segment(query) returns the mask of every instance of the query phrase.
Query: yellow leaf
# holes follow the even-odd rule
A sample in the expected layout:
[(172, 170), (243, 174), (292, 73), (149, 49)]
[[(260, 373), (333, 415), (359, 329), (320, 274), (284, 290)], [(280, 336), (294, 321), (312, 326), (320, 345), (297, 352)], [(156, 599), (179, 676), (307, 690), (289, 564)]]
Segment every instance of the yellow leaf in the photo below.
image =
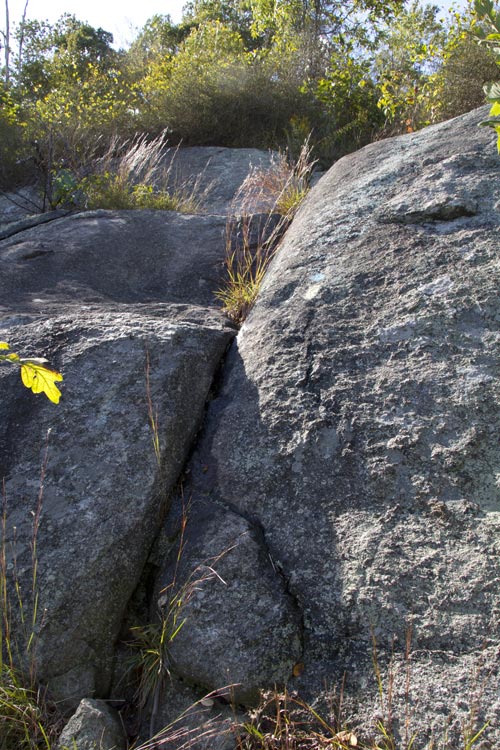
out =
[(45, 393), (49, 400), (57, 404), (62, 394), (55, 384), (55, 382), (64, 380), (62, 376), (59, 372), (51, 370), (32, 360), (22, 360), (21, 371), (21, 377), (24, 385), (35, 393)]
[(9, 346), (7, 342), (4, 342), (0, 341), (0, 349), (9, 349)]

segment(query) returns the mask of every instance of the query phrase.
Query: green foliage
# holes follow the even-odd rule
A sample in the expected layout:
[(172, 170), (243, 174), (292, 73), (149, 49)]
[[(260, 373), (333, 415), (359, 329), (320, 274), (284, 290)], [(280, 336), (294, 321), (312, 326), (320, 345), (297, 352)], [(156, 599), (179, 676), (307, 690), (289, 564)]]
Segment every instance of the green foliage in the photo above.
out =
[(46, 360), (41, 358), (22, 358), (16, 353), (10, 352), (10, 348), (7, 342), (0, 342), (0, 350), (4, 351), (9, 350), (9, 354), (0, 354), (0, 363), (3, 362), (9, 363), (19, 367), (23, 384), (35, 394), (44, 393), (50, 401), (56, 404), (59, 403), (61, 393), (55, 383), (63, 380), (62, 375), (58, 372), (45, 367)]
[[(77, 180), (72, 173), (67, 174), (63, 171), (57, 175), (58, 184), (61, 188), (61, 197), (77, 206), (88, 209), (144, 209), (176, 211), (183, 213), (198, 213), (203, 197), (198, 188), (198, 181), (181, 183), (177, 180), (174, 173), (175, 165), (175, 154), (169, 154), (165, 133), (161, 133), (157, 138), (152, 139), (143, 134), (125, 142), (113, 140), (103, 156), (92, 165), (93, 172)], [(62, 188), (66, 189), (66, 196)]]
[(276, 59), (246, 51), (242, 37), (238, 33), (216, 21), (209, 21), (194, 29), (173, 58), (160, 59), (151, 66), (148, 74), (139, 85), (142, 98), (147, 104), (142, 108), (144, 128), (155, 131), (167, 124), (173, 140), (181, 140), (186, 144), (267, 147), (283, 140), (285, 131), (291, 116), (299, 109), (304, 96), (299, 90), (300, 78), (294, 78), (291, 72), (296, 66), (289, 66), (290, 60)]
[(383, 124), (384, 119), (377, 105), (378, 93), (370, 75), (371, 66), (369, 61), (358, 56), (353, 45), (343, 44), (331, 55), (328, 69), (323, 77), (315, 82), (313, 93), (320, 110), (316, 118), (319, 126), (316, 130), (316, 152), (321, 162), (329, 164), (345, 154), (370, 142)]
[(26, 125), (22, 118), (20, 107), (16, 101), (10, 88), (0, 81), (0, 189), (26, 181), (28, 170), (22, 162), (24, 154), (25, 134)]
[[(297, 153), (305, 136), (310, 133), (322, 166), (382, 135), (412, 130), (477, 106), (485, 80), (494, 80), (494, 52), (471, 43), (470, 31), (473, 21), (469, 12), (452, 14), (448, 23), (441, 20), (435, 6), (404, 5), (398, 0), (320, 0), (312, 4), (293, 0), (244, 0), (192, 0), (186, 5), (182, 22), (175, 25), (169, 16), (153, 15), (127, 51), (114, 51), (110, 34), (66, 14), (55, 23), (25, 20), (14, 33), (19, 49), (12, 50), (10, 84), (0, 89), (0, 167), (5, 173), (4, 185), (16, 182), (21, 164), (37, 168), (47, 207), (59, 204), (64, 195), (77, 196), (66, 180), (69, 171), (79, 179), (94, 172), (92, 162), (103, 153), (112, 136), (128, 138), (140, 130), (154, 136), (168, 128), (171, 141), (185, 144), (280, 148), (288, 145)], [(166, 198), (145, 188), (124, 189), (118, 180), (102, 177), (88, 181), (88, 205), (107, 204), (163, 206)]]
[(94, 175), (82, 179), (78, 184), (78, 191), (80, 195), (80, 202), (88, 209), (142, 209), (163, 210), (193, 213), (189, 201), (185, 202), (181, 195), (171, 194), (165, 190), (155, 190), (152, 185), (141, 184), (132, 184), (118, 174), (106, 173)]
[[(475, 10), (479, 20), (484, 23), (484, 29), (478, 28), (478, 35), (481, 41), (492, 49), (496, 57), (497, 63), (500, 66), (500, 12), (496, 8), (491, 0), (475, 0)], [(497, 134), (497, 146), (499, 154), (500, 152), (500, 82), (495, 82), (485, 87), (486, 98), (491, 105), (489, 119), (481, 124), (488, 126), (493, 128)]]
[(438, 120), (435, 75), (441, 64), (441, 54), (446, 41), (447, 34), (442, 20), (438, 18), (439, 8), (431, 5), (421, 6), (414, 1), (409, 7), (402, 10), (381, 36), (381, 42), (374, 59), (374, 67), (380, 93), (378, 103), (386, 118), (386, 129), (390, 132), (408, 132)]

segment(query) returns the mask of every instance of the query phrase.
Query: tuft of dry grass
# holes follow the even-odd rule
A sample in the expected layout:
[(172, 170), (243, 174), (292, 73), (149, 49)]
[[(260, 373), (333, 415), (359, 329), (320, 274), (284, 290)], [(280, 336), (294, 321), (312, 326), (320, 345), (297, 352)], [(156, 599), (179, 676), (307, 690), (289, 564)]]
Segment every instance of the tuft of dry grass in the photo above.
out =
[(241, 206), (241, 213), (246, 214), (252, 214), (263, 209), (269, 212), (278, 214), (290, 221), (308, 192), (311, 178), (316, 162), (312, 157), (312, 148), (308, 137), (302, 146), (296, 162), (291, 162), (286, 153), (279, 153), (273, 156), (270, 166), (265, 168), (261, 167), (252, 168), (242, 184), (235, 199), (235, 203)]
[(57, 204), (72, 202), (80, 208), (117, 210), (132, 209), (166, 210), (192, 214), (200, 212), (205, 198), (211, 186), (201, 190), (202, 175), (186, 180), (179, 180), (174, 170), (177, 147), (171, 157), (165, 131), (152, 140), (144, 133), (126, 142), (116, 138), (112, 139), (103, 155), (92, 160), (90, 165), (76, 171), (64, 170), (53, 176), (52, 203)]
[[(0, 750), (51, 750), (62, 727), (61, 717), (55, 704), (51, 702), (45, 688), (38, 684), (35, 657), (36, 634), (40, 621), (38, 609), (37, 546), (38, 532), (42, 510), (44, 485), (48, 453), (48, 435), (41, 471), (37, 505), (34, 511), (31, 544), (31, 585), (29, 591), (23, 591), (19, 579), (16, 554), (16, 542), (15, 535), (12, 545), (8, 544), (7, 499), (6, 488), (3, 482), (3, 507), (0, 522), (0, 745)], [(14, 618), (18, 624), (18, 630), (14, 632)], [(17, 618), (13, 613), (14, 608), (17, 612)]]
[(339, 727), (337, 719), (327, 721), (310, 705), (303, 700), (296, 694), (286, 689), (280, 692), (276, 690), (263, 693), (261, 704), (249, 716), (249, 721), (235, 726), (233, 730), (236, 740), (236, 750), (320, 750), (327, 748), (334, 750), (351, 750), (359, 745), (357, 736), (347, 729)]
[[(233, 200), (233, 204), (238, 210), (237, 218), (229, 218), (226, 229), (225, 279), (223, 286), (216, 292), (216, 298), (220, 300), (228, 317), (240, 326), (254, 304), (269, 265), (278, 249), (281, 239), (308, 191), (311, 174), (315, 164), (311, 157), (311, 149), (307, 140), (302, 147), (298, 161), (290, 166), (285, 155), (280, 153), (268, 169), (257, 168), (250, 171)], [(268, 215), (262, 223), (262, 210)]]
[(168, 158), (169, 151), (165, 131), (152, 141), (145, 135), (138, 136), (131, 141), (122, 143), (115, 140), (111, 143), (106, 153), (98, 160), (94, 173), (79, 182), (77, 193), (81, 193), (81, 199), (85, 207), (89, 209), (101, 208), (108, 209), (148, 209), (177, 211), (183, 213), (194, 214), (200, 211), (205, 193), (200, 190), (201, 174), (195, 180), (179, 182), (175, 178), (174, 170), (176, 149), (172, 158)]

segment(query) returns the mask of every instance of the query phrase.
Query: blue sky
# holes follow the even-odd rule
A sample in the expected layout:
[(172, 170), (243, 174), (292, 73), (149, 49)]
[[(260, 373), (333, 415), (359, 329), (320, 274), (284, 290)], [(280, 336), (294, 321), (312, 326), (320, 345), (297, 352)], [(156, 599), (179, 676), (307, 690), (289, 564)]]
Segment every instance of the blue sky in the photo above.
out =
[[(153, 15), (157, 13), (171, 15), (174, 21), (180, 21), (184, 0), (102, 0), (40, 0), (28, 0), (28, 18), (47, 19), (52, 23), (66, 12), (76, 15), (80, 20), (88, 22), (96, 27), (101, 27), (113, 33), (116, 44), (123, 45), (131, 41), (136, 35), (136, 31)], [(11, 24), (20, 21), (26, 0), (9, 0), (11, 20)], [(451, 5), (452, 0), (434, 1), (446, 9)], [(0, 11), (0, 24), (3, 28), (3, 12)], [(464, 5), (464, 0), (459, 0), (458, 5)]]
[[(47, 19), (52, 23), (66, 12), (76, 15), (80, 20), (85, 21), (96, 27), (101, 27), (108, 31), (112, 32), (117, 43), (122, 44), (133, 39), (137, 29), (142, 27), (147, 20), (155, 14), (170, 14), (175, 22), (180, 20), (183, 6), (186, 0), (107, 0), (50, 0), (28, 0), (28, 8), (27, 17), (33, 19)], [(26, 0), (9, 0), (11, 20), (11, 24), (20, 21)], [(0, 22), (3, 28), (3, 6), (0, 12)]]

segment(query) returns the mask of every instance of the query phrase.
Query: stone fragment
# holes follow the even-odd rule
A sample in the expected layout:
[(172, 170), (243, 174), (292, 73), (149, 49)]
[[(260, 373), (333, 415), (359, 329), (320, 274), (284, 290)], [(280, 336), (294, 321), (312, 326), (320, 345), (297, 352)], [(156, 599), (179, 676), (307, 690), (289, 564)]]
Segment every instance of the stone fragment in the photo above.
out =
[(85, 699), (80, 702), (76, 711), (64, 727), (60, 737), (58, 750), (103, 750), (126, 750), (127, 745), (122, 725), (117, 714), (105, 701)]

